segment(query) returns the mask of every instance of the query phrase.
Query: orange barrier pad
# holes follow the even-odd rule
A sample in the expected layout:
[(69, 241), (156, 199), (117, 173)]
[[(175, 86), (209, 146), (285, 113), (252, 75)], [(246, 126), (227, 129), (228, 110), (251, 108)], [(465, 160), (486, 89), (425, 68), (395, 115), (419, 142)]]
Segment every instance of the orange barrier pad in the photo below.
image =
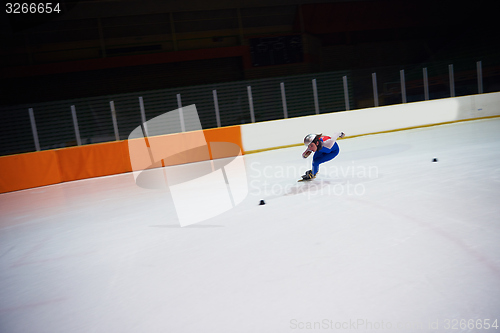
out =
[[(216, 159), (220, 158), (233, 157), (244, 154), (241, 136), (241, 126), (231, 126), (229, 127), (217, 128), (204, 130), (205, 138), (207, 143), (209, 143), (210, 149), (211, 159)], [(223, 144), (225, 145), (217, 144), (212, 144), (217, 142), (218, 143), (231, 143), (235, 145)]]
[(129, 140), (129, 152), (132, 164), (132, 168), (134, 171), (157, 167), (183, 164), (209, 160), (210, 157), (203, 131), (188, 132), (157, 136), (148, 138), (148, 140), (140, 139)]
[(62, 181), (57, 155), (53, 149), (49, 151), (45, 151), (6, 156), (0, 157), (0, 193), (13, 191), (58, 183)]
[[(243, 153), (240, 126), (227, 127), (153, 137), (146, 139), (138, 139), (89, 145), (0, 157), (0, 193), (7, 192), (70, 181), (122, 173), (148, 168), (182, 164), (212, 159), (237, 156)], [(135, 166), (131, 166), (131, 155), (134, 155)]]
[(232, 126), (230, 127), (220, 128), (151, 137), (147, 139), (141, 138), (128, 141), (128, 147), (132, 165), (132, 169), (136, 171), (158, 167), (184, 164), (220, 158), (237, 156), (242, 154), (241, 130), (239, 126)]
[(126, 141), (103, 143), (60, 149), (56, 150), (59, 163), (62, 181), (69, 181), (96, 177), (116, 174), (130, 172), (131, 170), (127, 148)]

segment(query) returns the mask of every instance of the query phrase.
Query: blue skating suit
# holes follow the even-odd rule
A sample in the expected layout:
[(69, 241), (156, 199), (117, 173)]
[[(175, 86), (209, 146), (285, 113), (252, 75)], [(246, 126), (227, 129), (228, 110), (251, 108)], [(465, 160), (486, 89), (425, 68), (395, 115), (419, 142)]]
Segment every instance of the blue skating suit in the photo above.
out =
[[(328, 136), (324, 136), (320, 137), (321, 142), (322, 140), (323, 145), (321, 149), (316, 151), (313, 156), (312, 171), (313, 175), (317, 174), (319, 170), (319, 165), (323, 163), (331, 160), (336, 157), (339, 153), (339, 147), (336, 141), (336, 139), (344, 133), (336, 133), (336, 135), (332, 138)], [(306, 150), (305, 154), (308, 151)]]

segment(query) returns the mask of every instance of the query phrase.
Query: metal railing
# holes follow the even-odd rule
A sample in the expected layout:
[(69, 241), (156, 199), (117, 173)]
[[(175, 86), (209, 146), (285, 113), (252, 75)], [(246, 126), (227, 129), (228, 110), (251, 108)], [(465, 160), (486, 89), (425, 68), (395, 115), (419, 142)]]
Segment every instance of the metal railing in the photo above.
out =
[[(444, 76), (443, 65), (432, 64), (432, 72), (430, 76), (428, 67), (403, 69), (398, 71), (393, 68), (380, 68), (371, 73), (371, 88), (369, 71), (342, 71), (234, 82), (148, 91), (124, 94), (4, 107), (0, 107), (0, 155), (43, 150), (126, 139), (131, 131), (142, 123), (163, 113), (195, 103), (203, 129), (341, 111), (369, 107), (403, 103), (484, 92), (482, 61), (475, 63), (475, 74), (468, 70), (455, 73), (453, 64), (448, 66), (448, 81)], [(489, 68), (486, 76), (498, 79), (500, 72), (498, 68)], [(172, 124), (172, 128), (178, 128), (178, 124)]]

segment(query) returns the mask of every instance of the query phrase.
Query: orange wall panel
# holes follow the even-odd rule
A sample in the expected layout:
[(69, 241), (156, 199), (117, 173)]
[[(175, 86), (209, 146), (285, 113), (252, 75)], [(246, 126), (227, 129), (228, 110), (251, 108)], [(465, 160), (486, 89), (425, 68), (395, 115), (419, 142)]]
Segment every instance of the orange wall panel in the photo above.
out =
[(204, 130), (205, 138), (210, 147), (211, 158), (214, 159), (222, 158), (233, 157), (244, 154), (241, 137), (241, 130), (239, 125), (237, 126), (223, 127), (219, 128), (211, 129)]
[(149, 141), (154, 161), (163, 160), (165, 166), (184, 164), (208, 160), (210, 159), (208, 148), (205, 139), (203, 131), (192, 131), (194, 132), (189, 132), (150, 137)]
[(61, 182), (61, 176), (57, 156), (55, 151), (52, 150), (0, 157), (0, 193), (13, 191), (53, 184)]
[(0, 157), (0, 193), (76, 180), (110, 175), (157, 167), (190, 163), (212, 159), (234, 157), (243, 154), (240, 126), (233, 126), (199, 131), (173, 134), (133, 140), (96, 144)]
[(152, 168), (161, 167), (161, 162), (155, 160), (151, 153), (150, 147), (150, 139), (140, 138), (136, 138), (127, 140), (128, 157), (130, 158), (131, 167), (132, 171), (138, 171)]
[(127, 148), (126, 141), (120, 141), (118, 142), (113, 142), (74, 147), (56, 150), (60, 167), (62, 181), (68, 181), (117, 174), (131, 171), (131, 168)]

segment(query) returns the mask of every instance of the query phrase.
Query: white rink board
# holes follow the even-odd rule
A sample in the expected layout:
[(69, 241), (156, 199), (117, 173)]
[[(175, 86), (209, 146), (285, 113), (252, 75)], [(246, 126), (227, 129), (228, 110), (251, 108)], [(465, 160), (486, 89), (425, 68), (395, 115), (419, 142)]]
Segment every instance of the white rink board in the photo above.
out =
[(500, 115), (500, 93), (491, 93), (487, 94), (474, 95), (403, 104), (309, 116), (242, 125), (241, 130), (243, 147), (245, 151), (260, 150), (301, 143), (303, 138), (310, 133), (318, 133), (329, 134), (342, 131), (348, 136), (367, 134), (448, 122)]

